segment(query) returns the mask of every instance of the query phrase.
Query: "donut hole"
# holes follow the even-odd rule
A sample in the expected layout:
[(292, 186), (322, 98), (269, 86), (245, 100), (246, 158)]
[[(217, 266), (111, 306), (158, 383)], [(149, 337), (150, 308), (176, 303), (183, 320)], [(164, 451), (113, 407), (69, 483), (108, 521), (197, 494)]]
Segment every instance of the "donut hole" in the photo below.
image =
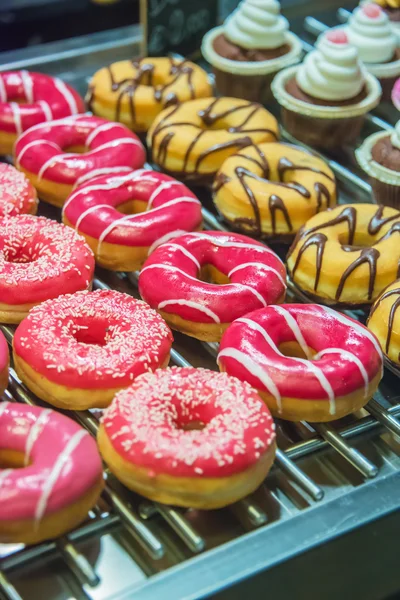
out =
[(105, 346), (108, 342), (110, 337), (109, 333), (109, 329), (106, 325), (102, 324), (96, 327), (94, 323), (90, 327), (83, 325), (79, 325), (75, 324), (71, 332), (72, 335), (77, 342), (81, 344), (101, 346)]
[(363, 232), (359, 231), (361, 232), (356, 232), (354, 237), (353, 244), (349, 244), (349, 237), (348, 233), (344, 233), (340, 234), (338, 240), (341, 245), (344, 249), (348, 251), (352, 251), (352, 250), (356, 251), (363, 248), (368, 248), (372, 246), (374, 242), (374, 239), (367, 232)]
[(8, 469), (23, 468), (31, 463), (25, 464), (25, 458), (24, 453), (17, 451), (9, 449), (0, 450), (0, 469)]
[(315, 355), (316, 351), (308, 346), (309, 356), (306, 355), (303, 349), (297, 341), (291, 341), (289, 342), (285, 342), (279, 345), (279, 351), (285, 356), (295, 358), (309, 359), (309, 357)]
[(205, 423), (199, 420), (194, 420), (192, 421), (186, 422), (182, 422), (178, 423), (177, 428), (178, 429), (184, 431), (202, 430), (206, 427)]
[(32, 246), (22, 245), (16, 248), (14, 247), (7, 247), (3, 248), (3, 256), (5, 261), (9, 263), (32, 263), (36, 261), (38, 257), (38, 252), (33, 250)]
[(229, 284), (230, 282), (229, 278), (215, 267), (211, 264), (202, 265), (198, 278), (202, 281), (213, 284), (222, 285)]
[(148, 202), (136, 199), (131, 200), (127, 201), (116, 206), (115, 209), (122, 214), (127, 215), (139, 214), (147, 211), (147, 203)]
[(91, 151), (90, 150), (89, 148), (83, 145), (72, 145), (62, 148), (63, 152), (67, 153), (84, 154)]

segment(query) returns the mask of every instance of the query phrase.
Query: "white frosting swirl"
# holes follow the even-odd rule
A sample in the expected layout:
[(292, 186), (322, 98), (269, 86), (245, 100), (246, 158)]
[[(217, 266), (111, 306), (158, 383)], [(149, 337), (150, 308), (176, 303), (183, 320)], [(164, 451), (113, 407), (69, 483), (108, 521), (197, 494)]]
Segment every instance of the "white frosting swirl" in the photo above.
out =
[(333, 43), (324, 35), (319, 38), (315, 50), (309, 53), (297, 70), (296, 81), (302, 91), (316, 98), (329, 101), (339, 101), (351, 99), (361, 91), (365, 83), (364, 71), (359, 60), (356, 48), (346, 43)]
[(354, 45), (358, 49), (359, 59), (366, 63), (383, 63), (392, 59), (394, 55), (397, 45), (397, 36), (393, 33), (388, 16), (381, 10), (377, 8), (377, 16), (372, 17), (368, 15), (364, 7), (360, 7), (355, 9), (349, 20), (347, 30), (346, 30), (350, 43)]
[(391, 135), (391, 142), (394, 147), (400, 149), (400, 121), (398, 121)]
[(280, 3), (276, 0), (242, 0), (237, 8), (226, 20), (223, 26), (223, 31), (226, 38), (231, 42), (245, 49), (270, 49), (277, 48), (285, 44), (285, 35), (289, 27), (288, 21), (280, 13)]

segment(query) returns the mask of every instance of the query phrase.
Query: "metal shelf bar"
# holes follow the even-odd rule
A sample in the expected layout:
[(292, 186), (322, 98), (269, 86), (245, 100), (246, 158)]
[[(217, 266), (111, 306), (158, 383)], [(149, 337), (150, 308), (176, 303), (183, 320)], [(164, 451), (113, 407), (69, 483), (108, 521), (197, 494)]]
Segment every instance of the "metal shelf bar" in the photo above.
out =
[(56, 541), (57, 548), (64, 560), (76, 577), (80, 584), (95, 587), (100, 583), (100, 579), (84, 555), (78, 551), (68, 538), (67, 536), (63, 536)]
[(4, 573), (0, 570), (0, 594), (3, 595), (6, 600), (23, 600), (19, 593), (18, 593), (16, 589), (10, 582)]
[(199, 553), (205, 549), (206, 545), (205, 540), (198, 534), (187, 520), (178, 510), (162, 504), (155, 502), (155, 506), (158, 512), (177, 534), (184, 542), (192, 552)]
[(371, 399), (365, 407), (371, 415), (385, 427), (395, 435), (400, 437), (400, 424), (398, 420), (387, 410), (380, 405), (375, 399)]
[(284, 451), (277, 449), (276, 456), (276, 462), (283, 472), (287, 474), (304, 490), (316, 501), (322, 500), (324, 496), (323, 490), (305, 473), (290, 459)]

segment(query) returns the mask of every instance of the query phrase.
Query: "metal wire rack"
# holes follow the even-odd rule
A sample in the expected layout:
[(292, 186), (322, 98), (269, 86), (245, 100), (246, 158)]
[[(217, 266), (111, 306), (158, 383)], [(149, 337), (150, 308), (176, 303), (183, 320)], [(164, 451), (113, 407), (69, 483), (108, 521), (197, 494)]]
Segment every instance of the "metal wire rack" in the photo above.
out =
[[(235, 533), (227, 537), (228, 546), (231, 538), (253, 530), (267, 529), (270, 524), (296, 518), (297, 512), (324, 504), (351, 486), (368, 486), (368, 480), (380, 479), (400, 470), (399, 448), (391, 442), (392, 436), (400, 438), (400, 403), (387, 400), (388, 395), (386, 388), (369, 401), (362, 414), (337, 424), (280, 424), (279, 429), (279, 446), (274, 467), (265, 482), (270, 502), (280, 509), (274, 518), (270, 506), (260, 494), (255, 494), (223, 511)], [(82, 526), (59, 539), (30, 547), (21, 546), (7, 550), (0, 546), (0, 595), (9, 600), (21, 600), (29, 596), (22, 595), (12, 579), (25, 568), (61, 559), (67, 572), (72, 576), (69, 583), (74, 597), (87, 600), (101, 598), (96, 592), (100, 583), (100, 578), (92, 562), (81, 548), (84, 541), (103, 538), (108, 532), (122, 531), (120, 542), (124, 549), (149, 577), (165, 569), (165, 558), (173, 553), (174, 543), (178, 545), (177, 558), (172, 564), (178, 564), (191, 556), (204, 552), (209, 546), (209, 534), (190, 512), (142, 499), (123, 488), (108, 471), (105, 464), (105, 489), (100, 501)], [(183, 367), (198, 364), (214, 365), (218, 345), (185, 340), (180, 336), (171, 353), (171, 363)], [(371, 188), (359, 175), (336, 158), (325, 157), (336, 175), (345, 199), (352, 193), (371, 202)], [(137, 296), (137, 274), (118, 274), (110, 278), (100, 270), (94, 282), (94, 287), (104, 289), (117, 287)], [(35, 405), (43, 404), (20, 381), (15, 371), (11, 367), (9, 385), (4, 399)], [(95, 437), (98, 429), (100, 411), (77, 411), (68, 413)], [(337, 489), (334, 493), (321, 483), (325, 478), (311, 476), (310, 463), (322, 471), (329, 469), (332, 480), (336, 481)], [(203, 216), (206, 229), (228, 230), (212, 212), (203, 207)], [(390, 129), (391, 125), (376, 115), (369, 115), (369, 125), (374, 128)], [(317, 34), (323, 30), (324, 25), (309, 17), (304, 24), (307, 30)], [(310, 301), (288, 280), (288, 294), (298, 301)], [(14, 330), (13, 326), (0, 326), (11, 347)], [(359, 440), (378, 440), (371, 453), (369, 442), (364, 450), (360, 449)], [(286, 142), (299, 143), (287, 133), (282, 132)], [(399, 373), (393, 366), (388, 364), (395, 376), (400, 377)], [(307, 52), (311, 46), (304, 41), (304, 47)], [(210, 544), (216, 548), (222, 540)], [(363, 315), (351, 313), (362, 320)], [(157, 562), (163, 564), (159, 570), (156, 566)]]

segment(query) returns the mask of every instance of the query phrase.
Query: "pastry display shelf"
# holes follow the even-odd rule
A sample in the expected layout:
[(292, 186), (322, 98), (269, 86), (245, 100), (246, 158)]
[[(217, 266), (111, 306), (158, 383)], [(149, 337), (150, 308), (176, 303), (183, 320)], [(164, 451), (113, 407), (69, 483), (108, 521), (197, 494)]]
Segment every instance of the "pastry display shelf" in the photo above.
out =
[[(356, 540), (356, 533), (375, 523), (377, 527), (395, 514), (400, 505), (400, 398), (396, 392), (399, 374), (395, 368), (394, 373), (387, 371), (378, 392), (361, 413), (332, 424), (278, 423), (278, 457), (264, 485), (253, 495), (223, 510), (207, 512), (178, 509), (145, 500), (123, 488), (105, 468), (106, 487), (100, 501), (82, 526), (59, 539), (30, 547), (0, 545), (0, 595), (9, 600), (40, 598), (63, 600), (70, 597), (89, 600), (162, 598), (168, 600), (224, 596), (224, 589), (229, 588), (226, 598), (243, 598), (248, 586), (256, 579), (266, 586), (271, 584), (270, 574), (282, 564), (289, 565), (298, 556), (317, 548), (321, 554), (334, 540), (351, 532)], [(59, 75), (84, 94), (91, 73), (104, 64), (139, 54), (139, 29), (126, 28), (120, 39), (115, 32), (109, 32), (109, 38), (98, 34), (82, 39), (82, 53), (75, 39), (73, 48), (57, 49), (35, 56), (19, 51), (1, 66), (4, 70), (18, 66)], [(216, 344), (205, 344), (176, 333), (170, 362), (179, 366), (195, 365), (215, 368)], [(346, 155), (328, 158), (338, 179), (342, 201), (371, 201), (370, 187), (348, 163)], [(137, 275), (111, 273), (98, 269), (94, 285), (98, 288), (115, 288), (137, 297)], [(20, 381), (12, 367), (5, 400), (42, 404)], [(82, 411), (69, 414), (95, 436), (98, 426), (99, 411)], [(360, 590), (374, 590), (373, 572), (366, 568), (360, 573), (354, 573), (352, 583)], [(206, 228), (224, 230), (224, 226), (210, 209), (210, 199), (205, 197), (204, 220)], [(289, 280), (288, 300), (308, 301)], [(59, 220), (59, 211), (42, 204), (41, 213)], [(393, 591), (393, 580), (387, 562), (387, 576), (383, 585), (385, 591)], [(380, 118), (371, 116), (368, 127), (388, 127)], [(297, 582), (296, 598), (307, 594), (307, 585)], [(14, 327), (1, 326), (11, 346)], [(324, 598), (336, 598), (334, 582), (323, 594)], [(284, 139), (292, 143), (297, 141), (284, 132)], [(357, 311), (351, 315), (363, 320), (365, 315)]]

